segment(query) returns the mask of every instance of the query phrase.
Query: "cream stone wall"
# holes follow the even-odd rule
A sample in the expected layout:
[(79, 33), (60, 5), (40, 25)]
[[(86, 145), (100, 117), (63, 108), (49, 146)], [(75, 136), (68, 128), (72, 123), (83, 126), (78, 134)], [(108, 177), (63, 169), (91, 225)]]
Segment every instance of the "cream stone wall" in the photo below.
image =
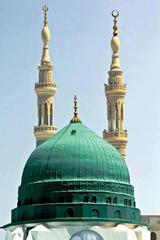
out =
[[(62, 240), (70, 240), (73, 234), (81, 230), (85, 230), (88, 229), (93, 230), (98, 233), (99, 233), (101, 237), (105, 240), (150, 240), (150, 233), (146, 226), (129, 225), (125, 224), (105, 223), (94, 223), (94, 224), (87, 222), (86, 223), (78, 222), (58, 223), (54, 222), (46, 223), (48, 222), (41, 224), (31, 224), (19, 226), (13, 226), (8, 228), (6, 232), (6, 240)], [(29, 230), (27, 232), (27, 228), (28, 226)]]

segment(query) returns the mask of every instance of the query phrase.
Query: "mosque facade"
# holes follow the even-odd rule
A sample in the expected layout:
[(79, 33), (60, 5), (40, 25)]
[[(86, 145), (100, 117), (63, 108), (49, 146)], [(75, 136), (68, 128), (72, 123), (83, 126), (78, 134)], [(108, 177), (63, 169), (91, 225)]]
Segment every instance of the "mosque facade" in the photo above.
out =
[(134, 188), (131, 184), (129, 171), (125, 161), (125, 151), (128, 140), (128, 135), (123, 126), (124, 114), (124, 106), (126, 90), (126, 86), (123, 80), (123, 73), (120, 66), (119, 54), (120, 42), (118, 35), (117, 19), (119, 14), (116, 10), (112, 12), (114, 19), (113, 34), (111, 45), (113, 53), (111, 66), (109, 72), (108, 82), (105, 86), (105, 93), (107, 101), (107, 109), (108, 129), (103, 131), (103, 138), (99, 136), (83, 124), (78, 115), (78, 111), (77, 96), (74, 97), (74, 111), (73, 116), (66, 127), (58, 131), (54, 123), (54, 97), (57, 90), (53, 75), (53, 66), (49, 54), (49, 46), (50, 34), (47, 16), (48, 7), (44, 5), (44, 25), (42, 31), (43, 49), (41, 62), (39, 66), (39, 81), (35, 86), (35, 91), (37, 95), (37, 101), (38, 123), (34, 130), (37, 146), (28, 159), (24, 168), (20, 185), (18, 191), (18, 197), (17, 206), (11, 211), (11, 222), (3, 227), (6, 231), (6, 240), (97, 240), (150, 240), (150, 232), (147, 225), (142, 222), (140, 211), (136, 205), (136, 201), (134, 195)]

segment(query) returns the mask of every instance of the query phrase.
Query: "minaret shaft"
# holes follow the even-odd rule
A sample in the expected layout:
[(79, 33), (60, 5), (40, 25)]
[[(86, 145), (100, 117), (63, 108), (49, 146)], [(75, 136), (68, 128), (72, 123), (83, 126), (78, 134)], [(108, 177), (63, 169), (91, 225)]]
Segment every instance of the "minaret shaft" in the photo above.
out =
[(48, 7), (45, 6), (43, 9), (44, 11), (44, 26), (42, 30), (42, 39), (44, 44), (43, 49), (41, 63), (38, 67), (39, 71), (39, 79), (38, 83), (35, 84), (35, 91), (37, 95), (38, 122), (38, 126), (34, 127), (34, 132), (36, 139), (36, 141), (37, 145), (41, 144), (54, 134), (57, 132), (57, 128), (54, 125), (54, 98), (56, 91), (56, 86), (53, 79), (53, 66), (50, 59), (49, 52), (48, 43), (50, 39), (50, 34), (49, 29), (47, 25), (48, 20), (47, 19), (47, 15)]
[(114, 29), (113, 35), (111, 43), (112, 51), (113, 51), (111, 67), (109, 73), (108, 84), (105, 84), (105, 94), (107, 101), (107, 114), (108, 126), (108, 130), (104, 130), (103, 135), (104, 139), (105, 139), (114, 146), (115, 146), (122, 156), (125, 158), (126, 153), (126, 147), (128, 140), (128, 135), (126, 129), (125, 131), (123, 127), (124, 113), (124, 109), (126, 90), (126, 85), (124, 84), (123, 77), (123, 73), (120, 66), (119, 54), (118, 53), (120, 45), (120, 42), (118, 37), (117, 16), (119, 15), (113, 15), (114, 17), (114, 25), (113, 29)]

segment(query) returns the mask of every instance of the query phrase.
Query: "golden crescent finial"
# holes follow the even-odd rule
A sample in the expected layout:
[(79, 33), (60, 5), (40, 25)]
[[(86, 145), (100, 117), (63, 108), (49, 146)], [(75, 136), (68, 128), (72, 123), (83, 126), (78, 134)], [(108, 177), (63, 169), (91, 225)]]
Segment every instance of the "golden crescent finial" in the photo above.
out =
[(117, 10), (113, 10), (112, 13), (113, 18), (114, 17), (118, 17), (119, 15), (119, 11)]
[(113, 22), (114, 20), (113, 32), (113, 36), (117, 36), (118, 34), (118, 29), (117, 22), (117, 18), (119, 15), (119, 11), (117, 10), (113, 10), (112, 13), (111, 13), (114, 18)]
[(78, 113), (77, 108), (78, 110), (77, 101), (77, 97), (75, 94), (74, 99), (74, 115), (71, 121), (71, 123), (80, 123), (81, 121), (78, 117)]
[(48, 11), (48, 6), (46, 5), (43, 6), (43, 11), (46, 12)]
[(44, 5), (42, 9), (43, 9), (44, 13), (44, 26), (46, 26), (48, 22), (47, 14), (48, 10), (49, 9), (47, 5)]
[(75, 94), (74, 99), (74, 117), (77, 117), (78, 114), (77, 109), (78, 109), (77, 104), (77, 96)]

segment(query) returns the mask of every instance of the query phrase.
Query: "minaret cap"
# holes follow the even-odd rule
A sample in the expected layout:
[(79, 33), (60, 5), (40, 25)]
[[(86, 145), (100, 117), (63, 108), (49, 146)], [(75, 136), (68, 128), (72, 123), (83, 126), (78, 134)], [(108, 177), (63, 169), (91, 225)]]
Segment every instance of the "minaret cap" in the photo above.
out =
[(70, 122), (73, 123), (81, 123), (81, 121), (78, 117), (78, 115), (77, 108), (78, 110), (77, 101), (77, 97), (75, 94), (74, 99), (74, 115)]
[(120, 47), (120, 41), (118, 37), (118, 30), (117, 19), (119, 15), (119, 12), (117, 10), (113, 10), (112, 13), (112, 15), (114, 19), (113, 18), (114, 23), (113, 28), (113, 35), (111, 43), (111, 46), (114, 53), (117, 52), (118, 52), (118, 51)]
[(47, 14), (48, 10), (48, 6), (46, 5), (43, 6), (44, 16), (44, 26), (42, 30), (42, 40), (45, 46), (46, 45), (47, 45), (50, 39), (50, 31), (48, 27), (48, 18)]
[(44, 24), (41, 35), (42, 37), (43, 45), (44, 43), (42, 57), (41, 62), (42, 66), (44, 64), (51, 64), (51, 60), (49, 54), (48, 41), (49, 43), (50, 37), (50, 31), (48, 27), (48, 16), (47, 18), (48, 6), (46, 5), (43, 6), (44, 16)]

